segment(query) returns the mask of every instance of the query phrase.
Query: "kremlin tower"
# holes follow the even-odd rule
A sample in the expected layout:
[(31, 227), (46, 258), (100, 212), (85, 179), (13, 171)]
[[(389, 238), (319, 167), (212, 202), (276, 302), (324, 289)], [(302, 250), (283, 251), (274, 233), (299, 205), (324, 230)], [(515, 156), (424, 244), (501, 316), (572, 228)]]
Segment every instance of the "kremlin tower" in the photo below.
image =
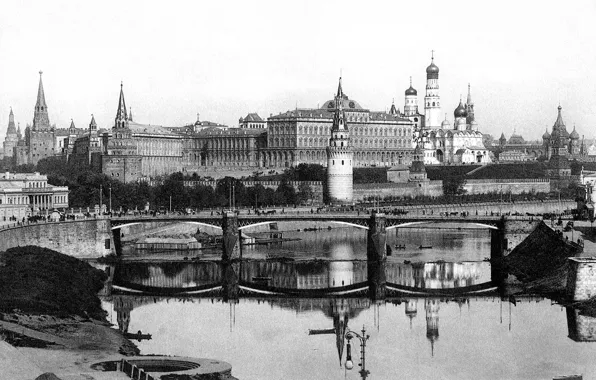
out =
[(345, 122), (345, 114), (343, 106), (344, 98), (346, 98), (343, 93), (340, 76), (338, 90), (335, 99), (335, 111), (329, 144), (326, 149), (327, 155), (327, 188), (328, 202), (334, 204), (351, 204), (353, 201), (353, 153), (350, 144), (350, 134)]

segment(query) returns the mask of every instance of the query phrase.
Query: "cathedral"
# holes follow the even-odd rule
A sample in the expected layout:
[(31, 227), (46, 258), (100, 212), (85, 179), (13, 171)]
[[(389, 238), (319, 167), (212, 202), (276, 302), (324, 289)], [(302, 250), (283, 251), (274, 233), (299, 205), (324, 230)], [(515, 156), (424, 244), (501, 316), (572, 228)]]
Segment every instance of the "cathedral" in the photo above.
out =
[(422, 145), (424, 164), (470, 164), (475, 163), (486, 164), (491, 162), (488, 149), (483, 145), (482, 134), (478, 129), (478, 124), (475, 119), (474, 106), (471, 95), (470, 84), (468, 90), (467, 100), (464, 105), (461, 101), (454, 111), (454, 123), (449, 122), (445, 113), (445, 119), (441, 121), (441, 108), (439, 88), (439, 68), (434, 62), (434, 54), (431, 58), (431, 63), (426, 69), (427, 80), (424, 101), (424, 114), (420, 113), (418, 107), (417, 90), (413, 88), (410, 78), (410, 86), (405, 92), (405, 98), (404, 113), (401, 112), (392, 105), (390, 113), (409, 119), (415, 125), (415, 129), (412, 143), (414, 147), (419, 141)]
[(549, 160), (554, 155), (560, 152), (560, 155), (564, 155), (573, 158), (578, 158), (587, 154), (584, 142), (580, 142), (580, 137), (574, 126), (573, 131), (569, 133), (563, 120), (562, 115), (562, 108), (559, 104), (557, 117), (550, 134), (547, 129), (542, 137), (543, 143), (543, 149), (546, 159)]

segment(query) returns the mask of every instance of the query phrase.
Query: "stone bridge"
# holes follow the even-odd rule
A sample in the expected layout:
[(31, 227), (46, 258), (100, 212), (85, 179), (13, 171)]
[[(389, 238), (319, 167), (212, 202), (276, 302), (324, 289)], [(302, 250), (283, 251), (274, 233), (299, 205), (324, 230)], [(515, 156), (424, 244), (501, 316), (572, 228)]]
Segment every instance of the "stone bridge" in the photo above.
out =
[(115, 249), (118, 255), (121, 251), (121, 228), (148, 223), (188, 223), (221, 228), (223, 237), (222, 250), (222, 260), (229, 260), (241, 258), (241, 249), (238, 243), (241, 231), (248, 228), (275, 222), (309, 222), (330, 222), (353, 226), (367, 230), (367, 257), (369, 261), (384, 260), (386, 256), (386, 232), (392, 229), (430, 223), (445, 223), (470, 224), (491, 229), (491, 258), (499, 257), (519, 244), (535, 227), (540, 219), (535, 217), (523, 216), (477, 216), (469, 215), (465, 216), (460, 214), (451, 216), (425, 215), (410, 216), (406, 215), (389, 215), (374, 212), (370, 215), (366, 214), (348, 213), (296, 214), (238, 215), (229, 211), (220, 216), (197, 216), (123, 217), (110, 219)]
[(350, 225), (367, 230), (368, 247), (367, 251), (369, 261), (384, 260), (386, 256), (386, 233), (391, 229), (429, 223), (447, 222), (483, 226), (491, 230), (492, 249), (491, 257), (499, 257), (519, 244), (535, 227), (539, 221), (537, 217), (514, 216), (445, 216), (422, 215), (415, 216), (401, 215), (388, 215), (373, 212), (372, 215), (352, 213), (297, 214), (239, 215), (228, 213), (218, 216), (178, 216), (150, 217), (92, 218), (73, 221), (15, 224), (0, 229), (0, 251), (19, 246), (34, 245), (55, 250), (62, 253), (81, 258), (95, 258), (112, 253), (121, 254), (121, 231), (123, 227), (144, 224), (164, 225), (174, 223), (189, 223), (222, 228), (222, 259), (229, 260), (241, 257), (239, 239), (241, 231), (247, 228), (274, 222), (298, 221), (307, 222), (331, 222)]

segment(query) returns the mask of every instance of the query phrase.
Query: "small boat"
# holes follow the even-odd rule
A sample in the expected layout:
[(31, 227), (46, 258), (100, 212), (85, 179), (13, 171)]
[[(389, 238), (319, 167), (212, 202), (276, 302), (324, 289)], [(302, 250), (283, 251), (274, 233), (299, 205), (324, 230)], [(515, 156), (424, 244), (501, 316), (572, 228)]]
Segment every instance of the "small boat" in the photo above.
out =
[(152, 335), (150, 334), (144, 334), (140, 331), (136, 332), (138, 333), (124, 333), (124, 336), (129, 339), (135, 339), (139, 341), (139, 342), (142, 340), (148, 340), (152, 339)]
[(420, 244), (419, 249), (432, 249), (432, 246), (425, 246), (421, 245)]

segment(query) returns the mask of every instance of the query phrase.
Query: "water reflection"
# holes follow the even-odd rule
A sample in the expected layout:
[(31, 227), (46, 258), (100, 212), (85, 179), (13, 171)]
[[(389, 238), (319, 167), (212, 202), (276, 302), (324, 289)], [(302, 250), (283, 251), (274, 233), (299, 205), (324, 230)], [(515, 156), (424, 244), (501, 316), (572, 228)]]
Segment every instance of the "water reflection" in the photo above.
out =
[[(561, 307), (541, 298), (522, 294), (513, 299), (500, 297), (504, 289), (479, 296), (470, 290), (491, 282), (491, 266), (483, 258), (487, 255), (484, 243), (466, 241), (457, 237), (456, 247), (474, 247), (474, 250), (441, 253), (451, 245), (439, 246), (438, 253), (401, 253), (390, 258), (381, 267), (389, 290), (385, 299), (373, 301), (358, 286), (368, 286), (369, 276), (365, 253), (349, 240), (325, 238), (324, 257), (314, 261), (309, 253), (271, 260), (253, 259), (226, 266), (219, 262), (123, 263), (114, 269), (112, 295), (106, 298), (104, 306), (121, 331), (141, 331), (152, 334), (153, 340), (138, 343), (143, 354), (158, 354), (217, 357), (232, 363), (237, 377), (243, 379), (297, 379), (310, 378), (343, 379), (347, 374), (340, 367), (346, 358), (345, 331), (366, 325), (372, 337), (367, 344), (367, 367), (377, 378), (395, 378), (397, 373), (412, 379), (445, 378), (512, 378), (543, 379), (571, 373), (596, 373), (596, 364), (591, 359), (596, 353), (596, 345), (582, 345), (575, 343), (596, 341), (596, 316)], [(429, 241), (440, 241), (445, 232), (439, 231)], [(329, 231), (332, 236), (342, 236), (339, 231)], [(463, 234), (456, 230), (448, 234)]]

